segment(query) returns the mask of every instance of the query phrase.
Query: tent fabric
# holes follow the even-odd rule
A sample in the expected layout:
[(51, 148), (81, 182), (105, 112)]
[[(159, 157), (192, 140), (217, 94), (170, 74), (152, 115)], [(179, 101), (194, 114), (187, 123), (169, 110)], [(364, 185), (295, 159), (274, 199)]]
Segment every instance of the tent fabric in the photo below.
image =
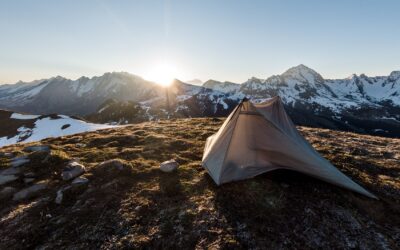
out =
[(354, 191), (372, 198), (377, 198), (341, 172), (321, 156), (317, 152), (297, 130), (295, 126), (285, 111), (281, 100), (278, 96), (260, 104), (254, 104), (247, 100), (242, 101), (233, 111), (225, 121), (217, 133), (207, 138), (202, 163), (204, 167), (217, 185), (229, 182), (250, 178), (263, 173), (278, 169), (286, 169), (300, 172), (314, 177), (335, 185)]

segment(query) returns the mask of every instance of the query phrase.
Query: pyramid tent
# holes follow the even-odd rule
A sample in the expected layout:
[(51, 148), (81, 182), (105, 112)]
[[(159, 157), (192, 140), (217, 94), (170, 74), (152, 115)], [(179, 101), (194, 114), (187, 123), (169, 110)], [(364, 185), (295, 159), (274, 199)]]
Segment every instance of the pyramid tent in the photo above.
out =
[(217, 133), (207, 138), (202, 163), (204, 167), (217, 185), (233, 181), (250, 178), (263, 173), (278, 169), (287, 169), (303, 173), (344, 188), (354, 191), (372, 198), (377, 198), (341, 172), (316, 152), (312, 146), (299, 133), (285, 111), (281, 99), (277, 96), (263, 103), (254, 104), (245, 99), (235, 108), (225, 121)]

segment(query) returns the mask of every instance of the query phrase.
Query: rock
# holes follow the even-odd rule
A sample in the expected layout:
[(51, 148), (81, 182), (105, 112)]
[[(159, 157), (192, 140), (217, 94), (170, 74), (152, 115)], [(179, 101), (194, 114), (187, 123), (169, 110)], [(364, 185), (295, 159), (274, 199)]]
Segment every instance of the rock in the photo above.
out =
[(177, 169), (179, 165), (175, 160), (168, 160), (170, 161), (166, 161), (160, 164), (160, 170), (164, 172), (171, 172)]
[(0, 194), (0, 199), (5, 199), (13, 196), (13, 194), (17, 192), (17, 189), (13, 187), (3, 187), (5, 188), (1, 189)]
[(116, 159), (111, 159), (113, 160), (108, 160), (101, 163), (96, 167), (101, 168), (106, 168), (108, 169), (123, 170), (124, 166), (124, 165), (120, 160)]
[(285, 183), (281, 183), (281, 186), (284, 188), (288, 188), (289, 186), (289, 184)]
[(71, 195), (69, 191), (73, 190), (71, 185), (66, 185), (68, 186), (65, 186), (61, 188), (57, 191), (55, 202), (57, 204), (61, 204), (64, 198), (64, 194), (69, 195)]
[(75, 161), (71, 161), (73, 162), (68, 163), (65, 169), (62, 173), (61, 176), (63, 180), (69, 180), (81, 175), (82, 174), (86, 171), (85, 167), (81, 164)]
[(27, 163), (30, 162), (30, 161), (27, 156), (21, 156), (19, 157), (15, 157), (11, 159), (11, 166), (14, 167), (18, 167)]
[(61, 204), (63, 199), (63, 193), (64, 189), (61, 189), (57, 191), (57, 193), (55, 201), (56, 204)]
[(32, 183), (35, 179), (36, 178), (25, 178), (23, 179), (24, 183), (29, 184), (27, 183)]
[(18, 179), (18, 176), (12, 175), (0, 175), (0, 185), (2, 185), (8, 183), (17, 179)]
[(112, 181), (104, 184), (99, 188), (104, 189), (108, 189), (113, 186), (117, 186), (119, 181), (118, 180), (114, 180)]
[(10, 152), (0, 152), (0, 157), (11, 158), (15, 155), (14, 154)]
[(34, 172), (26, 172), (25, 174), (24, 172), (24, 177), (28, 178), (32, 178), (36, 176)]
[(79, 148), (83, 148), (87, 146), (86, 144), (82, 143), (76, 143), (75, 146)]
[(83, 177), (79, 177), (75, 178), (72, 182), (72, 185), (80, 185), (88, 183), (89, 181), (87, 178)]
[(23, 150), (26, 152), (48, 152), (50, 151), (50, 147), (47, 145), (36, 145), (34, 146), (29, 146), (24, 148)]
[(42, 190), (46, 189), (47, 187), (48, 186), (44, 183), (37, 183), (39, 184), (35, 184), (27, 188), (23, 189), (18, 192), (14, 194), (13, 199), (15, 201), (17, 201), (25, 199), (32, 197), (36, 195)]
[(68, 220), (64, 217), (59, 218), (55, 223), (58, 224), (63, 224), (67, 222)]
[(13, 175), (18, 174), (22, 172), (23, 168), (19, 167), (11, 167), (0, 171), (0, 175)]

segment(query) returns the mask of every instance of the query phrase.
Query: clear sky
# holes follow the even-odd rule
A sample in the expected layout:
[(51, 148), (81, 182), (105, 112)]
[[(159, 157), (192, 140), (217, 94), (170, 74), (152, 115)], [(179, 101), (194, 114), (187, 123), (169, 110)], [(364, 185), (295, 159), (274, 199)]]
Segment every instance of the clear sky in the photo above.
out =
[(109, 71), (126, 71), (149, 78), (157, 79), (154, 75), (167, 71), (182, 80), (197, 78), (203, 80), (212, 79), (242, 82), (253, 76), (265, 78), (273, 74), (280, 74), (290, 67), (302, 63), (316, 70), (326, 78), (343, 78), (353, 73), (372, 75), (387, 75), (393, 70), (400, 70), (400, 1), (380, 0), (279, 0), (241, 1), (229, 0), (167, 1), (145, 0), (141, 1), (45, 0), (0, 0), (0, 83), (12, 83), (18, 80), (33, 80), (59, 75), (74, 79), (84, 75), (88, 76), (99, 75)]

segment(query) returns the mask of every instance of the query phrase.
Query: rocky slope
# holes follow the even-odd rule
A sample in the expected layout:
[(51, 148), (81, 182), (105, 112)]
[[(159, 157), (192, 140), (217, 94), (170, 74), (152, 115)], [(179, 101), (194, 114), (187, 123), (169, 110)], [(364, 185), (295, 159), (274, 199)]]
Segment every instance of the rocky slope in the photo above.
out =
[[(374, 200), (297, 173), (280, 171), (265, 174), (253, 179), (227, 184), (217, 187), (200, 164), (205, 139), (216, 131), (223, 121), (219, 117), (151, 122), (50, 139), (27, 145), (16, 145), (0, 148), (0, 196), (0, 249), (38, 248), (113, 249), (119, 248), (176, 249), (204, 248), (219, 249), (316, 249), (398, 249), (400, 240), (400, 140), (313, 128), (299, 127), (300, 131), (320, 153), (351, 178), (378, 196), (381, 200)], [(160, 172), (159, 163), (173, 158), (181, 165), (176, 172), (169, 173)]]

